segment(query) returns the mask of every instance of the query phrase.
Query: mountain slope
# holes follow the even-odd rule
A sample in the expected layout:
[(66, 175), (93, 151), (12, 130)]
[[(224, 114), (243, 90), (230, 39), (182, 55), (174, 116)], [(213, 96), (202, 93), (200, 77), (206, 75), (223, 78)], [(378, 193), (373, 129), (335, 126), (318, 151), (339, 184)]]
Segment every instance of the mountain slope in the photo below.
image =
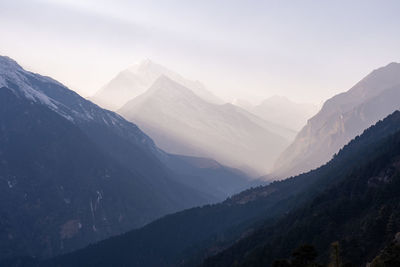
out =
[(275, 176), (283, 177), (293, 175), (313, 169), (326, 162), (344, 145), (367, 128), (394, 111), (400, 108), (400, 70), (400, 64), (396, 63), (392, 63), (384, 67), (376, 70), (363, 79), (347, 92), (338, 95), (326, 101), (319, 113), (309, 120), (307, 124), (297, 136), (295, 140), (282, 154), (276, 162), (274, 169)]
[(180, 183), (196, 189), (201, 192), (209, 196), (217, 202), (222, 201), (231, 196), (252, 186), (267, 184), (267, 182), (260, 179), (252, 180), (244, 173), (240, 170), (227, 167), (212, 159), (186, 156), (182, 155), (171, 155), (168, 157), (162, 159), (163, 163), (174, 171), (174, 179)]
[(204, 85), (197, 81), (191, 81), (184, 78), (180, 75), (162, 66), (147, 59), (121, 72), (91, 98), (94, 102), (105, 108), (112, 110), (116, 110), (123, 106), (126, 102), (143, 93), (153, 84), (156, 79), (163, 75), (192, 90), (197, 95), (206, 101), (217, 104), (222, 104), (222, 100), (217, 97), (207, 90), (205, 89)]
[[(138, 226), (162, 214), (162, 210), (173, 211), (176, 205), (164, 198), (141, 177), (133, 174), (100, 151), (92, 141), (75, 126), (68, 121), (40, 105), (33, 105), (24, 99), (17, 98), (4, 86), (1, 90), (2, 109), (1, 116), (1, 199), (1, 230), (2, 258), (18, 255), (51, 256), (62, 252), (81, 247), (89, 243)], [(149, 205), (154, 209), (146, 209)], [(149, 194), (155, 194), (150, 199)]]
[(249, 111), (233, 104), (228, 103), (223, 106), (228, 112), (236, 113), (240, 114), (244, 116), (254, 123), (261, 126), (262, 127), (271, 132), (284, 138), (289, 141), (293, 141), (296, 136), (297, 132), (294, 130), (289, 129), (291, 128), (287, 128), (278, 123), (275, 123), (268, 120), (265, 120)]
[(136, 126), (115, 113), (102, 109), (50, 78), (41, 76), (24, 70), (14, 61), (6, 57), (0, 57), (0, 137), (0, 215), (0, 239), (1, 247), (0, 258), (27, 255), (38, 257), (46, 257), (73, 250), (99, 240), (143, 225), (165, 214), (218, 200), (239, 189), (234, 186), (228, 190), (211, 190), (212, 182), (208, 176), (228, 182), (231, 177), (236, 185), (245, 186), (247, 180), (245, 175), (225, 169), (222, 165), (215, 169), (206, 167), (198, 168), (193, 164), (179, 163), (181, 168), (195, 172), (199, 171), (196, 183), (190, 182), (193, 178), (175, 166), (180, 157), (168, 154), (157, 148), (152, 140)]
[[(382, 141), (400, 130), (400, 112), (396, 112), (381, 122), (366, 131), (343, 148), (333, 160), (316, 170), (296, 177), (273, 183), (267, 186), (250, 189), (236, 195), (220, 204), (191, 209), (164, 217), (142, 228), (117, 237), (109, 239), (73, 253), (59, 257), (41, 265), (74, 266), (108, 266), (112, 264), (123, 266), (170, 266), (183, 265), (196, 266), (207, 256), (213, 255), (235, 243), (236, 240), (249, 236), (254, 237), (253, 233), (260, 225), (273, 226), (280, 217), (314, 199), (328, 188), (345, 180), (362, 166), (368, 165), (369, 162), (386, 152), (382, 147)], [(240, 253), (248, 251), (240, 248), (237, 254), (228, 251), (209, 261), (208, 265), (231, 266), (236, 254), (239, 258), (245, 255)], [(394, 148), (394, 152), (398, 153), (397, 147), (390, 144), (384, 147)], [(262, 235), (260, 242), (269, 240)], [(382, 152), (378, 156), (377, 151)]]
[[(280, 131), (270, 126), (267, 130), (267, 123), (243, 110), (230, 104), (222, 105), (217, 105), (209, 103), (200, 98), (188, 89), (165, 76), (161, 76), (145, 93), (125, 104), (118, 112), (131, 121), (138, 125), (155, 140), (158, 146), (168, 152), (172, 153), (203, 157), (213, 158), (222, 163), (237, 168), (255, 171), (262, 174), (267, 172), (276, 156), (282, 151), (288, 143), (287, 139), (273, 132)], [(256, 122), (256, 119), (264, 123)], [(282, 132), (290, 132), (283, 129)]]
[[(273, 225), (267, 225), (237, 243), (229, 249), (214, 257), (207, 260), (203, 266), (230, 266), (235, 262), (237, 266), (271, 266), (273, 260), (287, 258), (294, 249), (303, 244), (311, 244), (316, 247), (320, 255), (319, 261), (328, 262), (330, 243), (338, 242), (340, 249), (340, 260), (344, 263), (351, 263), (355, 266), (364, 266), (373, 260), (375, 255), (389, 243), (400, 229), (400, 198), (398, 192), (400, 188), (400, 131), (380, 141), (364, 155), (352, 172), (337, 181), (300, 208), (293, 211)], [(367, 134), (374, 134), (373, 129)]]

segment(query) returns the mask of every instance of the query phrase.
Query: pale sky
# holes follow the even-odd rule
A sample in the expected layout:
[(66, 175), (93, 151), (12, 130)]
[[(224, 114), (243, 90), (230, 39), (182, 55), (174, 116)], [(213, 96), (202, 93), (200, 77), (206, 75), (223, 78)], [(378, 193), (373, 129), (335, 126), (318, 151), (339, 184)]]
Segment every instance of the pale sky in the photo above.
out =
[(241, 98), (255, 102), (275, 94), (287, 96), (296, 101), (318, 103), (338, 93), (348, 89), (372, 70), (394, 61), (400, 62), (400, 1), (378, 0), (285, 1), (241, 0), (169, 0), (160, 1), (93, 0), (0, 0), (0, 55), (10, 56), (30, 70), (51, 76), (85, 96), (91, 95), (119, 72), (142, 59), (149, 58), (191, 79), (202, 81), (210, 90), (227, 100)]

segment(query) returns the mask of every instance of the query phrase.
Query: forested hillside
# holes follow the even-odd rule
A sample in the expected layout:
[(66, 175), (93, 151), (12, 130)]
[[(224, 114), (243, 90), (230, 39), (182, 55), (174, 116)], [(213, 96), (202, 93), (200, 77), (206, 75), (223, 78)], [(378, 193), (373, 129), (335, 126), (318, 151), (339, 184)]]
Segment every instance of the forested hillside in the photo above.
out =
[[(220, 254), (205, 261), (204, 266), (230, 266), (234, 264), (238, 266), (270, 266), (275, 260), (290, 257), (292, 251), (303, 244), (312, 244), (319, 255), (317, 259), (321, 264), (328, 263), (331, 244), (337, 241), (340, 249), (340, 259), (342, 263), (349, 263), (359, 266), (371, 261), (394, 237), (396, 233), (400, 231), (400, 197), (398, 193), (400, 189), (400, 131), (382, 139), (376, 139), (375, 143), (362, 153), (353, 169), (343, 177), (337, 176), (337, 181), (301, 207), (294, 210), (273, 225), (266, 225)], [(400, 114), (396, 113), (363, 134), (373, 136), (378, 132), (374, 131), (388, 122), (400, 123), (393, 119)]]

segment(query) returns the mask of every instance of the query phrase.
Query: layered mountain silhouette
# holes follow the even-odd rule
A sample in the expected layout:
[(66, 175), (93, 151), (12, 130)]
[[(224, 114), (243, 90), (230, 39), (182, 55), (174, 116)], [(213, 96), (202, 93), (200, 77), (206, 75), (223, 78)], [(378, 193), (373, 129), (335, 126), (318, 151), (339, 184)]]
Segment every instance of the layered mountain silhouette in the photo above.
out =
[(396, 112), (366, 131), (343, 148), (333, 160), (314, 171), (268, 185), (247, 190), (219, 204), (186, 210), (160, 219), (140, 229), (98, 243), (81, 250), (38, 264), (42, 266), (108, 266), (112, 265), (125, 266), (197, 266), (206, 259), (203, 266), (270, 266), (274, 259), (289, 257), (292, 250), (306, 241), (316, 245), (323, 261), (328, 259), (330, 243), (338, 240), (343, 247), (343, 256), (355, 264), (359, 265), (370, 260), (393, 238), (393, 234), (400, 230), (400, 215), (398, 208), (400, 137), (400, 112)]
[(36, 257), (47, 257), (79, 248), (91, 243), (141, 226), (165, 214), (191, 207), (217, 201), (247, 187), (248, 183), (247, 176), (237, 170), (226, 167), (212, 160), (170, 155), (155, 146), (154, 142), (135, 125), (113, 112), (105, 110), (86, 100), (53, 79), (26, 71), (10, 58), (0, 56), (0, 229), (0, 259), (27, 254)]
[(232, 104), (217, 105), (206, 101), (184, 86), (166, 76), (160, 76), (146, 92), (125, 104), (118, 112), (126, 118), (136, 124), (154, 139), (158, 146), (168, 152), (172, 153), (203, 157), (213, 158), (222, 163), (254, 173), (263, 174), (267, 173), (272, 163), (293, 137), (295, 132), (265, 121), (250, 113)]
[(290, 129), (292, 129), (296, 131), (300, 131), (306, 124), (308, 120), (318, 112), (318, 108), (316, 105), (303, 103), (296, 103), (290, 100), (286, 97), (280, 96), (273, 96), (267, 99), (266, 99), (256, 106), (248, 107), (248, 110), (267, 121), (269, 121)]
[[(263, 173), (294, 135), (294, 131), (270, 122), (243, 108), (230, 104), (214, 103), (189, 81), (171, 77), (159, 71), (137, 95), (118, 110), (128, 120), (81, 97), (55, 80), (25, 70), (10, 58), (0, 56), (0, 266), (230, 266), (297, 266), (325, 264), (333, 254), (338, 266), (351, 264), (360, 266), (372, 261), (372, 266), (397, 263), (400, 231), (400, 113), (399, 109), (400, 83), (400, 64), (394, 63), (374, 71), (348, 91), (327, 100), (320, 112), (310, 120), (276, 163), (275, 175), (280, 176), (302, 173), (283, 180), (260, 186), (240, 170), (226, 165)], [(148, 61), (137, 66), (150, 69), (154, 73), (157, 65)], [(274, 98), (267, 106), (272, 106), (285, 100)], [(329, 252), (333, 241), (337, 254)], [(136, 75), (147, 71), (135, 70)], [(256, 187), (242, 191), (252, 185)]]
[(146, 59), (121, 72), (91, 98), (94, 102), (105, 108), (112, 110), (116, 110), (122, 107), (126, 102), (143, 93), (162, 75), (166, 76), (190, 89), (197, 95), (206, 101), (217, 104), (222, 104), (223, 101), (207, 90), (204, 85), (197, 81), (191, 81), (172, 71), (148, 59)]
[(400, 64), (396, 63), (392, 63), (384, 67), (375, 70), (363, 79), (348, 91), (335, 96), (325, 102), (321, 110), (314, 117), (309, 120), (307, 124), (299, 133), (294, 141), (282, 154), (276, 162), (274, 169), (274, 175), (280, 177), (284, 177), (304, 172), (317, 167), (326, 162), (348, 142), (367, 128), (394, 111), (400, 108)]

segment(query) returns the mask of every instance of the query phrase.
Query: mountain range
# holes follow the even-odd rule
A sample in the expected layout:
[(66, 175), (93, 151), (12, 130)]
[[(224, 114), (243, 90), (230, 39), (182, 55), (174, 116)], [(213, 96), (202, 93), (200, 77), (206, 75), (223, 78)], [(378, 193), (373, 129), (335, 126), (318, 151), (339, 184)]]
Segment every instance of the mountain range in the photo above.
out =
[(203, 266), (271, 266), (273, 260), (290, 256), (291, 251), (306, 241), (317, 247), (321, 261), (328, 261), (329, 247), (332, 242), (338, 241), (342, 247), (341, 255), (343, 263), (350, 262), (359, 265), (372, 260), (393, 238), (395, 233), (400, 231), (400, 214), (398, 210), (399, 169), (400, 143), (400, 111), (382, 120), (346, 145), (330, 162), (315, 170), (292, 178), (248, 190), (234, 196), (219, 204), (191, 209), (164, 217), (142, 228), (98, 243), (81, 250), (40, 263), (40, 266), (108, 266), (112, 265), (125, 266), (197, 266), (203, 262)]
[(152, 140), (135, 125), (113, 112), (103, 109), (80, 96), (55, 80), (25, 70), (9, 57), (0, 57), (0, 198), (0, 259), (22, 255), (37, 257), (48, 257), (73, 250), (105, 238), (142, 226), (163, 215), (187, 208), (218, 201), (249, 186), (248, 177), (238, 170), (226, 167), (211, 159), (174, 155), (166, 153), (157, 147)]
[(204, 85), (197, 81), (191, 81), (172, 71), (148, 59), (146, 59), (125, 70), (122, 71), (94, 95), (90, 99), (101, 106), (111, 110), (116, 110), (120, 108), (128, 101), (138, 96), (146, 91), (160, 76), (164, 75), (190, 89), (197, 95), (206, 101), (216, 104), (222, 104), (223, 101), (206, 89)]
[(117, 113), (136, 124), (154, 139), (158, 146), (168, 152), (173, 153), (212, 158), (224, 164), (245, 170), (249, 173), (266, 174), (279, 154), (285, 149), (294, 136), (295, 132), (265, 121), (239, 107), (229, 104), (218, 105), (208, 102), (199, 97), (191, 90), (166, 76), (160, 76), (145, 93), (127, 102)]
[[(294, 141), (278, 159), (273, 177), (290, 177), (267, 184), (250, 178), (242, 170), (265, 172), (272, 161), (290, 140), (296, 132), (264, 119), (243, 107), (215, 102), (204, 95), (204, 87), (192, 88), (193, 83), (181, 77), (160, 73), (166, 69), (149, 61), (136, 66), (134, 79), (152, 77), (144, 87), (116, 113), (102, 108), (83, 98), (55, 80), (25, 70), (9, 57), (0, 57), (0, 266), (202, 266), (206, 267), (233, 266), (365, 266), (397, 266), (400, 240), (400, 113), (399, 109), (400, 77), (400, 64), (393, 63), (374, 71), (348, 91), (326, 101), (320, 111), (307, 122)], [(270, 108), (287, 100), (274, 97), (263, 106)], [(153, 73), (160, 72), (154, 77), (139, 66)]]
[(400, 63), (392, 63), (384, 67), (375, 70), (355, 85), (348, 91), (337, 95), (326, 101), (320, 111), (308, 121), (307, 125), (300, 131), (293, 142), (282, 154), (275, 163), (274, 167), (273, 176), (278, 177), (286, 177), (304, 172), (316, 168), (330, 160), (335, 153), (354, 137), (362, 133), (367, 128), (394, 111), (400, 108)]

